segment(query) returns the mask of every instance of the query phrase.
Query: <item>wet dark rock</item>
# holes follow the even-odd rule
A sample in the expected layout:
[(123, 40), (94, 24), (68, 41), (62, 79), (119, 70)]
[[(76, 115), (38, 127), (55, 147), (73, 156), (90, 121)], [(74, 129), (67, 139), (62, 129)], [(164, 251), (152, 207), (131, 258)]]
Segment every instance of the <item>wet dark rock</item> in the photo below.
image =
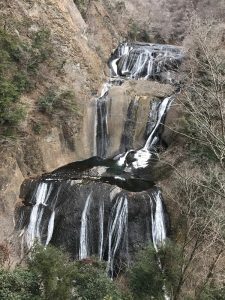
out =
[(122, 78), (132, 78), (137, 79), (142, 77), (146, 79), (150, 79), (157, 80), (163, 82), (176, 83), (176, 74), (173, 72), (176, 71), (180, 65), (183, 59), (184, 55), (183, 50), (179, 47), (171, 45), (156, 44), (133, 42), (128, 43), (121, 43), (111, 56), (108, 64), (114, 77), (118, 76)]
[[(39, 213), (36, 224), (40, 241), (45, 245), (48, 239), (51, 214), (54, 210), (55, 215), (54, 222), (54, 229), (51, 239), (51, 244), (61, 247), (69, 252), (75, 260), (80, 258), (82, 216), (88, 197), (91, 197), (90, 206), (86, 215), (86, 237), (87, 256), (102, 256), (104, 260), (109, 260), (109, 246), (114, 247), (118, 237), (118, 249), (115, 249), (114, 273), (121, 263), (125, 260), (129, 263), (138, 247), (152, 240), (152, 234), (151, 211), (152, 211), (151, 198), (152, 193), (157, 190), (155, 188), (149, 189), (149, 182), (142, 182), (140, 187), (138, 181), (130, 181), (130, 185), (134, 191), (129, 191), (125, 189), (118, 187), (116, 179), (114, 183), (98, 182), (80, 178), (80, 180), (56, 180), (50, 177), (45, 176), (45, 179), (33, 180), (30, 183), (27, 179), (21, 187), (21, 196), (24, 197), (26, 205), (18, 208), (17, 213), (17, 230), (22, 229), (29, 231), (31, 212), (35, 205), (34, 201), (37, 191), (41, 184), (47, 184), (47, 201), (39, 205)], [(127, 215), (124, 215), (123, 219), (125, 223), (122, 232), (115, 231), (110, 245), (109, 237), (110, 231), (109, 226), (115, 216), (120, 201), (127, 202)], [(24, 238), (29, 243), (31, 237), (29, 235)], [(101, 220), (100, 213), (103, 207), (103, 214)], [(103, 227), (103, 237), (99, 230)], [(99, 247), (102, 241), (101, 251)]]
[[(93, 255), (107, 262), (107, 271), (111, 277), (115, 276), (125, 263), (129, 264), (133, 257), (136, 249), (151, 241), (156, 250), (166, 241), (169, 225), (168, 218), (160, 189), (154, 183), (171, 173), (171, 167), (163, 165), (158, 158), (158, 154), (166, 145), (167, 139), (163, 137), (165, 117), (175, 97), (171, 96), (149, 100), (146, 96), (130, 98), (127, 110), (121, 110), (122, 115), (125, 115), (121, 137), (117, 155), (107, 158), (108, 148), (110, 141), (110, 132), (108, 126), (108, 116), (112, 112), (111, 107), (110, 88), (117, 85), (121, 85), (124, 79), (151, 79), (173, 83), (170, 71), (176, 72), (183, 56), (182, 49), (173, 46), (142, 43), (122, 43), (117, 49), (109, 60), (112, 76), (111, 80), (105, 84), (99, 98), (95, 99), (96, 109), (96, 126), (94, 152), (98, 155), (85, 160), (68, 164), (34, 179), (27, 180), (22, 184), (20, 194), (23, 204), (17, 209), (16, 224), (17, 230), (22, 230), (25, 247), (29, 249), (36, 240), (45, 245), (51, 244), (61, 247), (70, 253), (74, 259), (85, 259)], [(145, 122), (141, 119), (142, 125), (140, 131), (136, 128), (141, 116), (138, 110), (143, 103), (147, 104)], [(144, 142), (143, 146), (134, 147), (134, 138), (139, 132)]]

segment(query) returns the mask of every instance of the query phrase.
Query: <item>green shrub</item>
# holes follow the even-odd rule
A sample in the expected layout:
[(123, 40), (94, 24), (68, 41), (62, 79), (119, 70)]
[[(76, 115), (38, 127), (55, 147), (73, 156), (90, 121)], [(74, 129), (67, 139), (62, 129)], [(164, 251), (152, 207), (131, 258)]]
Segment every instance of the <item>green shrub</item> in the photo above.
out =
[(106, 273), (106, 267), (104, 263), (99, 262), (91, 260), (86, 263), (81, 261), (82, 262), (76, 262), (77, 271), (75, 275), (75, 280), (78, 293), (83, 299), (98, 300), (108, 299), (113, 300), (120, 300), (124, 299), (122, 295), (116, 287), (114, 281), (110, 280)]
[(124, 299), (116, 287), (115, 283), (107, 277), (105, 264), (94, 260), (82, 261), (71, 261), (67, 255), (55, 247), (49, 246), (45, 249), (41, 246), (36, 246), (33, 251), (29, 266), (31, 271), (38, 276), (40, 286), (44, 286), (42, 290), (44, 299), (68, 300), (73, 299), (101, 300), (105, 299), (118, 300)]
[(0, 117), (1, 133), (6, 132), (8, 126), (12, 127), (20, 123), (20, 121), (24, 119), (25, 115), (25, 108), (19, 101), (21, 94), (29, 91), (34, 87), (35, 74), (36, 74), (40, 64), (46, 60), (50, 54), (51, 50), (51, 45), (49, 42), (50, 35), (49, 31), (42, 29), (35, 33), (32, 39), (32, 44), (24, 44), (19, 38), (12, 35), (4, 30), (0, 29)]
[(199, 300), (224, 300), (225, 291), (225, 287), (223, 286), (219, 288), (212, 285), (207, 285), (199, 296)]
[(28, 300), (32, 299), (36, 300), (41, 299), (40, 290), (38, 282), (38, 279), (35, 274), (30, 271), (31, 270), (23, 269), (16, 269), (13, 271), (7, 271), (0, 269), (0, 299), (3, 300)]
[(24, 110), (22, 105), (21, 105), (17, 102), (20, 95), (20, 92), (18, 87), (12, 82), (6, 80), (2, 79), (0, 79), (0, 124), (3, 125), (16, 125), (23, 119), (24, 115)]
[(52, 113), (54, 109), (55, 102), (57, 101), (57, 96), (55, 92), (51, 89), (47, 91), (45, 95), (44, 95), (39, 98), (38, 106), (39, 104), (39, 110), (43, 112), (50, 113)]
[(17, 124), (23, 116), (19, 108), (15, 106), (15, 103), (18, 99), (23, 88), (24, 84), (21, 80), (19, 82), (16, 78), (14, 74), (20, 74), (17, 66), (20, 49), (18, 40), (4, 31), (0, 30), (0, 124), (3, 125), (7, 124), (12, 125)]
[(89, 3), (90, 5), (90, 0), (74, 0), (74, 2), (81, 14), (85, 21), (86, 18), (87, 10)]
[(25, 108), (21, 104), (15, 103), (17, 104), (13, 107), (10, 107), (6, 109), (5, 108), (4, 115), (4, 123), (5, 125), (9, 124), (11, 126), (16, 126), (20, 121), (24, 119), (25, 115)]
[(164, 284), (166, 291), (169, 295), (176, 295), (176, 297), (179, 290), (179, 285), (182, 278), (182, 269), (184, 257), (183, 258), (184, 253), (183, 253), (181, 248), (179, 245), (167, 240), (167, 241), (164, 246), (160, 248), (157, 254), (158, 258), (160, 261), (162, 268), (163, 272), (162, 273), (164, 280)]
[(26, 92), (30, 91), (32, 87), (32, 84), (28, 78), (28, 77), (25, 72), (21, 71), (21, 72), (16, 74), (12, 79), (14, 84), (17, 88), (19, 92), (19, 93)]
[(77, 110), (76, 104), (75, 101), (75, 95), (72, 91), (68, 90), (62, 91), (57, 90), (57, 88), (52, 87), (42, 96), (39, 99), (38, 106), (39, 104), (39, 110), (45, 113), (51, 114), (62, 111), (60, 110), (64, 110), (70, 112), (76, 112)]
[(67, 254), (59, 249), (52, 246), (45, 248), (37, 244), (32, 250), (26, 268), (17, 268), (12, 271), (7, 271), (0, 268), (0, 299), (5, 300), (28, 300), (32, 299), (37, 300), (84, 300), (133, 300), (128, 291), (124, 292), (119, 289), (114, 281), (109, 278), (106, 273), (106, 264), (93, 259), (89, 259), (82, 261), (72, 261)]
[(34, 123), (32, 127), (33, 132), (38, 135), (41, 134), (43, 125), (39, 123)]
[(32, 38), (32, 43), (31, 47), (27, 48), (26, 51), (29, 57), (27, 65), (27, 70), (30, 75), (36, 75), (40, 64), (47, 60), (51, 55), (52, 49), (53, 51), (52, 45), (50, 42), (50, 31), (46, 29), (40, 29), (40, 30), (36, 32)]
[(115, 4), (115, 8), (117, 12), (121, 12), (122, 11), (126, 8), (125, 3), (124, 1), (120, 1)]
[(61, 300), (78, 299), (78, 298), (74, 284), (74, 276), (75, 270), (74, 263), (70, 262), (69, 257), (64, 253), (55, 247), (49, 246), (45, 249), (44, 247), (40, 246), (36, 246), (33, 250), (32, 255), (29, 266), (31, 271), (38, 276), (40, 284), (43, 288), (43, 298), (47, 300)]
[(175, 295), (181, 276), (182, 254), (178, 246), (168, 241), (157, 253), (152, 245), (150, 245), (146, 248), (142, 250), (138, 253), (137, 257), (133, 266), (129, 272), (129, 282), (130, 288), (134, 296), (134, 299), (142, 299), (140, 300), (155, 299), (159, 300), (161, 299), (165, 299), (165, 292), (170, 295)]
[(132, 21), (130, 21), (130, 22), (127, 35), (128, 39), (132, 41), (148, 42), (151, 42), (150, 37), (148, 33), (145, 29), (141, 27), (136, 23)]
[(146, 300), (149, 299), (163, 299), (163, 292), (162, 288), (164, 284), (164, 281), (162, 273), (159, 267), (154, 247), (150, 246), (140, 251), (138, 254), (135, 262), (129, 273), (129, 278), (130, 288), (134, 296), (134, 299)]

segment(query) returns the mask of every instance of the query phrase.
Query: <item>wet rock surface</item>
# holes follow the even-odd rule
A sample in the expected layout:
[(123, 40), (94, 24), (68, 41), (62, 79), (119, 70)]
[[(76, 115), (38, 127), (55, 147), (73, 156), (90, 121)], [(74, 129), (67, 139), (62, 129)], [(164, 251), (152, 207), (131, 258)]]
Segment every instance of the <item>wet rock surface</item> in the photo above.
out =
[[(17, 211), (17, 230), (25, 230), (23, 238), (25, 243), (25, 247), (28, 248), (37, 240), (46, 245), (51, 241), (52, 244), (61, 247), (70, 253), (74, 259), (81, 259), (92, 256), (95, 256), (108, 262), (108, 272), (112, 275), (117, 273), (117, 269), (121, 269), (122, 264), (129, 263), (137, 249), (147, 243), (153, 240), (153, 232), (154, 221), (159, 213), (162, 220), (162, 225), (165, 231), (168, 226), (168, 220), (164, 207), (160, 212), (156, 212), (157, 201), (163, 202), (161, 192), (156, 188), (150, 188), (147, 185), (145, 191), (137, 192), (127, 190), (119, 187), (115, 184), (110, 183), (92, 181), (91, 179), (79, 177), (77, 172), (77, 180), (66, 180), (62, 178), (55, 179), (49, 175), (44, 178), (40, 178), (24, 182), (21, 188), (21, 192), (20, 196), (23, 200), (24, 206), (19, 207)], [(136, 181), (132, 185), (135, 190), (139, 183)]]
[[(24, 205), (19, 207), (17, 211), (17, 230), (22, 230), (21, 234), (25, 248), (30, 249), (36, 240), (47, 246), (50, 242), (54, 245), (62, 247), (71, 254), (74, 259), (85, 259), (91, 255), (107, 261), (107, 270), (110, 276), (115, 276), (124, 264), (129, 264), (138, 248), (151, 241), (156, 249), (164, 243), (169, 229), (169, 223), (161, 191), (155, 184), (164, 175), (165, 171), (158, 159), (159, 152), (166, 147), (163, 137), (165, 118), (175, 97), (171, 95), (174, 88), (168, 85), (163, 85), (163, 92), (158, 90), (159, 83), (146, 84), (147, 80), (130, 81), (129, 99), (123, 107), (124, 96), (121, 97), (121, 107), (112, 96), (116, 89), (120, 94), (129, 84), (123, 80), (138, 79), (162, 80), (161, 75), (169, 70), (176, 70), (183, 55), (179, 48), (167, 45), (159, 45), (135, 43), (124, 43), (119, 46), (109, 61), (112, 77), (103, 87), (100, 97), (95, 99), (94, 125), (95, 133), (92, 140), (95, 156), (82, 161), (73, 162), (68, 164), (34, 179), (25, 180), (21, 187), (20, 196)], [(118, 123), (121, 130), (114, 147), (116, 154), (109, 156), (109, 149), (113, 143), (113, 126), (117, 121), (116, 116), (121, 114), (123, 121)], [(157, 94), (157, 98), (149, 97), (149, 87), (153, 88), (152, 94)], [(138, 90), (142, 92), (142, 96), (137, 97)], [(167, 73), (167, 82), (171, 82)]]

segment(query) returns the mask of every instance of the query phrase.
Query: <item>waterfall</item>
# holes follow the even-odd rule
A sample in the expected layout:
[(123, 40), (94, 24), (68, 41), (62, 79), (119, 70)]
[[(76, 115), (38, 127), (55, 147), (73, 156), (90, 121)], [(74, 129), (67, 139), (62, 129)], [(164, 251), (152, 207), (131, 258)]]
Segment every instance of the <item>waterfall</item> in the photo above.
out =
[[(152, 236), (152, 240), (156, 253), (159, 251), (160, 247), (162, 247), (165, 243), (167, 236), (166, 232), (166, 228), (165, 215), (163, 207), (163, 200), (161, 192), (158, 188), (157, 191), (152, 192), (150, 196), (151, 214)], [(165, 283), (162, 287), (164, 294), (164, 299), (166, 300), (170, 300), (170, 297), (165, 285)], [(158, 264), (162, 274), (164, 274), (164, 270), (160, 259), (158, 256)]]
[(173, 99), (173, 97), (168, 97), (164, 99), (159, 106), (158, 111), (157, 122), (155, 126), (151, 132), (145, 144), (144, 149), (151, 150), (154, 146), (154, 145), (158, 140), (158, 136), (157, 138), (156, 133), (160, 126), (161, 125), (163, 124), (162, 120), (165, 115), (165, 114), (169, 108), (170, 105)]
[(107, 106), (108, 98), (107, 98), (109, 90), (112, 84), (110, 82), (106, 82), (103, 86), (101, 92), (100, 97), (96, 99), (95, 100), (96, 106), (96, 110), (95, 131), (95, 142), (96, 144), (94, 154), (100, 157), (106, 157), (107, 153), (107, 149), (109, 141), (108, 140), (108, 111)]
[(120, 85), (123, 82), (120, 80), (114, 80), (110, 79), (109, 81), (104, 84), (101, 90), (100, 97), (94, 99), (95, 103), (95, 112), (96, 118), (95, 116), (94, 133), (95, 138), (94, 145), (94, 155), (96, 155), (100, 157), (105, 158), (107, 157), (107, 152), (109, 144), (109, 140), (108, 119), (108, 115), (109, 105), (110, 99), (108, 95), (110, 89), (113, 85), (116, 86)]
[[(174, 98), (173, 96), (151, 102), (146, 98), (137, 97), (132, 94), (127, 105), (123, 106), (119, 111), (124, 116), (125, 111), (125, 120), (121, 123), (124, 129), (120, 139), (113, 138), (110, 142), (111, 127), (109, 128), (113, 104), (110, 98), (111, 87), (121, 85), (126, 80), (134, 79), (153, 80), (172, 82), (167, 73), (179, 65), (183, 54), (179, 48), (165, 45), (138, 43), (123, 43), (118, 47), (109, 60), (111, 78), (103, 87), (99, 98), (94, 99), (95, 109), (95, 142), (94, 153), (99, 158), (93, 157), (83, 161), (71, 163), (41, 177), (32, 185), (33, 195), (29, 202), (33, 205), (28, 218), (23, 214), (25, 221), (23, 229), (26, 243), (29, 249), (36, 239), (46, 246), (52, 241), (55, 245), (61, 245), (73, 255), (81, 260), (93, 255), (98, 257), (98, 260), (107, 260), (107, 272), (112, 279), (116, 274), (118, 269), (122, 268), (124, 261), (128, 262), (128, 255), (133, 257), (137, 244), (142, 244), (151, 239), (156, 251), (166, 242), (167, 230), (162, 195), (160, 190), (154, 185), (154, 181), (151, 177), (152, 165), (158, 159), (158, 150), (166, 114)], [(146, 113), (141, 129), (137, 129), (141, 114), (139, 110), (143, 101), (150, 109)], [(115, 140), (119, 141), (118, 150), (119, 154), (109, 158), (109, 145)], [(133, 149), (136, 136), (140, 133), (144, 140), (139, 148)], [(31, 194), (29, 186), (27, 198)]]
[(128, 207), (128, 202), (126, 197), (124, 196), (118, 196), (117, 200), (112, 209), (112, 210), (109, 222), (108, 237), (108, 256), (107, 269), (109, 273), (110, 276), (113, 277), (114, 268), (114, 259), (119, 246), (123, 239), (127, 239), (127, 233), (128, 227), (127, 229)]
[(111, 69), (111, 77), (124, 77), (132, 79), (137, 79), (141, 78), (148, 79), (163, 79), (163, 72), (165, 72), (166, 80), (169, 82), (171, 82), (170, 74), (168, 69), (174, 69), (178, 67), (183, 57), (183, 54), (180, 48), (169, 45), (165, 45), (142, 43), (121, 43), (110, 59), (109, 65)]
[(161, 103), (159, 103), (161, 102), (156, 100), (152, 102), (154, 103), (150, 103), (149, 113), (147, 122), (144, 136), (145, 140), (147, 140), (155, 126), (156, 126), (158, 115), (159, 107)]
[[(145, 144), (142, 148), (136, 151), (131, 149), (126, 152), (127, 153), (120, 154), (113, 158), (118, 161), (117, 162), (118, 166), (126, 166), (127, 168), (126, 170), (130, 172), (131, 168), (138, 169), (147, 167), (149, 164), (153, 154), (156, 153), (155, 146), (156, 148), (157, 144), (160, 140), (159, 131), (161, 126), (163, 126), (163, 119), (171, 104), (173, 100), (172, 96), (169, 97), (166, 97), (159, 105), (155, 106), (154, 105), (155, 110), (154, 113), (155, 121), (148, 130), (151, 129), (149, 133), (149, 135)], [(131, 163), (127, 163), (127, 158), (130, 153), (133, 153), (133, 159)]]
[[(66, 244), (71, 241), (77, 241), (79, 245), (77, 250), (74, 249), (74, 257), (79, 255), (79, 259), (84, 259), (93, 255), (98, 256), (100, 261), (104, 259), (107, 261), (107, 272), (111, 278), (116, 275), (117, 270), (121, 268), (126, 260), (126, 264), (130, 255), (128, 249), (135, 247), (136, 242), (129, 228), (135, 228), (136, 224), (139, 224), (137, 228), (143, 228), (144, 231), (138, 233), (138, 237), (143, 243), (146, 242), (146, 236), (152, 240), (156, 250), (163, 244), (166, 238), (166, 226), (161, 193), (158, 189), (143, 192), (138, 196), (125, 190), (107, 185), (108, 190), (103, 186), (99, 189), (98, 184), (92, 184), (81, 186), (69, 181), (63, 182), (59, 181), (53, 182), (49, 180), (48, 182), (37, 182), (37, 187), (34, 193), (33, 199), (35, 202), (30, 215), (30, 220), (26, 232), (27, 243), (28, 247), (32, 246), (35, 239), (47, 246), (51, 240), (54, 232), (54, 241), (57, 241), (57, 235), (62, 242), (65, 238)], [(128, 211), (134, 212), (135, 206), (141, 206), (139, 213), (144, 215), (137, 218), (128, 220)], [(62, 224), (64, 231), (60, 234), (58, 230), (54, 230), (55, 223), (59, 226), (63, 219)], [(68, 216), (62, 219), (61, 215), (66, 208), (68, 211)], [(152, 223), (151, 230), (149, 226), (144, 225), (149, 221), (150, 215)], [(72, 221), (75, 221), (76, 226), (71, 227)], [(65, 223), (68, 219), (68, 227), (65, 227)], [(79, 199), (84, 203), (80, 206)], [(80, 230), (73, 229), (80, 227)], [(55, 208), (57, 200), (57, 209)], [(70, 208), (69, 204), (73, 204)], [(46, 208), (46, 212), (42, 211)], [(89, 192), (87, 196), (87, 189)]]
[(90, 193), (87, 198), (86, 202), (85, 203), (84, 209), (82, 213), (81, 223), (80, 236), (80, 246), (79, 255), (79, 259), (83, 259), (87, 258), (89, 254), (88, 233), (88, 216), (90, 208), (90, 204), (92, 199), (91, 197), (91, 193)]
[(96, 103), (97, 107), (97, 123), (96, 138), (97, 156), (102, 157), (106, 157), (108, 145), (108, 133), (107, 114), (107, 98), (104, 96), (98, 99)]
[(103, 251), (104, 235), (104, 200), (102, 200), (100, 204), (99, 211), (99, 260), (102, 260), (103, 256)]
[(56, 211), (55, 213), (55, 209), (59, 195), (62, 186), (61, 185), (58, 189), (56, 195), (55, 193), (55, 197), (52, 198), (52, 201), (50, 205), (52, 210), (51, 215), (49, 219), (47, 231), (47, 238), (45, 244), (45, 248), (48, 245), (52, 238), (54, 230), (55, 217)]
[(158, 108), (157, 117), (157, 121), (154, 127), (150, 133), (144, 146), (144, 147), (135, 152), (134, 156), (134, 160), (132, 163), (132, 167), (135, 169), (144, 168), (148, 166), (149, 162), (152, 157), (153, 153), (156, 153), (155, 147), (160, 140), (158, 133), (160, 127), (163, 126), (163, 118), (165, 115), (173, 99), (173, 97), (166, 97), (161, 103)]
[(138, 108), (139, 104), (139, 100), (136, 98), (133, 100), (131, 100), (130, 105), (129, 103), (127, 114), (126, 121), (125, 121), (123, 133), (121, 139), (120, 152), (124, 151), (125, 150), (130, 149), (133, 147), (133, 143), (135, 128), (137, 117)]
[(36, 239), (41, 242), (41, 232), (40, 234), (42, 217), (44, 212), (44, 207), (48, 204), (46, 204), (52, 190), (52, 185), (44, 182), (41, 182), (37, 187), (37, 189), (33, 196), (35, 200), (35, 204), (32, 209), (30, 216), (30, 219), (28, 227), (26, 231), (26, 243), (29, 249), (32, 247)]
[[(121, 79), (139, 79), (150, 80), (148, 79), (163, 81), (170, 83), (174, 80), (171, 79), (171, 69), (174, 70), (179, 66), (183, 57), (183, 53), (180, 48), (168, 45), (151, 44), (143, 43), (121, 43), (118, 47), (109, 60), (109, 64), (111, 75), (109, 82), (105, 83), (102, 89), (100, 97), (96, 101), (96, 117), (95, 124), (96, 148), (96, 155), (104, 158), (107, 157), (107, 151), (110, 144), (110, 141), (108, 125), (108, 105), (110, 99), (109, 94), (110, 88), (115, 85), (122, 84)], [(156, 133), (160, 126), (166, 111), (172, 101), (172, 97), (167, 97), (161, 104), (158, 108), (157, 115), (158, 113), (157, 123), (149, 136), (143, 149), (136, 155), (135, 159), (139, 159), (140, 163), (135, 166), (136, 168), (146, 166), (146, 159), (149, 160), (150, 156), (147, 150), (151, 150), (149, 146), (153, 147), (158, 141)], [(135, 125), (135, 120), (137, 115), (138, 103), (137, 98), (136, 100), (132, 100), (128, 106), (127, 119), (124, 126), (124, 130), (121, 139), (121, 145), (119, 150), (128, 150), (132, 148)]]
[(158, 188), (157, 191), (153, 191), (151, 194), (150, 198), (151, 212), (152, 234), (152, 239), (154, 247), (156, 251), (157, 252), (160, 247), (164, 245), (166, 238), (166, 227), (164, 210), (163, 208), (161, 191)]
[(49, 221), (48, 226), (48, 230), (47, 237), (46, 241), (45, 246), (47, 246), (51, 240), (53, 234), (54, 228), (55, 212), (56, 211), (52, 211)]

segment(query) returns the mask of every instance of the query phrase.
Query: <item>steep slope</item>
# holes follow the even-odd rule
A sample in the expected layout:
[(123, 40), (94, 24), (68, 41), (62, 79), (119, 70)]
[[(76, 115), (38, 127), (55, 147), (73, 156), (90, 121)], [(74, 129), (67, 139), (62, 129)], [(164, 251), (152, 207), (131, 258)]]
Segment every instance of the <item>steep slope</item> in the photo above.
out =
[[(1, 217), (3, 228), (0, 234), (1, 241), (8, 238), (13, 230), (13, 219), (14, 209), (19, 193), (19, 188), (24, 178), (46, 172), (73, 161), (89, 157), (92, 152), (90, 142), (93, 116), (88, 119), (90, 100), (98, 95), (101, 84), (109, 74), (106, 63), (114, 47), (116, 47), (120, 39), (127, 34), (127, 27), (132, 13), (124, 6), (115, 8), (113, 4), (106, 1), (89, 1), (85, 16), (80, 7), (75, 5), (74, 1), (70, 0), (61, 1), (51, 0), (26, 1), (18, 0), (13, 2), (5, 1), (0, 3), (0, 23), (3, 34), (7, 33), (7, 38), (15, 37), (19, 44), (17, 48), (22, 54), (22, 60), (18, 62), (31, 81), (32, 87), (22, 93), (18, 103), (24, 108), (25, 114), (24, 120), (16, 126), (10, 126), (4, 125), (1, 138), (1, 191), (0, 195), (1, 203)], [(135, 93), (130, 85), (131, 94), (139, 93), (139, 97), (145, 96), (146, 92), (141, 93), (141, 88), (137, 87)], [(118, 19), (120, 8), (126, 17), (123, 21)], [(115, 88), (114, 97), (118, 96)], [(29, 74), (31, 65), (33, 71)], [(120, 26), (116, 23), (120, 20)], [(154, 99), (154, 93), (150, 96)]]
[[(40, 32), (49, 31), (50, 38), (42, 48), (51, 46), (51, 52), (45, 61), (40, 64), (32, 90), (24, 94), (20, 100), (26, 106), (26, 117), (20, 125), (13, 129), (13, 137), (2, 136), (1, 141), (1, 220), (3, 227), (0, 238), (2, 242), (13, 230), (13, 215), (14, 207), (18, 194), (20, 184), (26, 176), (52, 170), (60, 165), (73, 161), (79, 157), (84, 158), (88, 153), (79, 142), (86, 104), (93, 95), (97, 93), (100, 83), (105, 79), (104, 68), (105, 64), (90, 44), (85, 33), (87, 27), (73, 1), (9, 1), (1, 2), (1, 26), (7, 33), (17, 36), (20, 41), (28, 46), (32, 44), (35, 35)], [(50, 113), (40, 111), (40, 105), (41, 99), (46, 99), (52, 90), (58, 95), (67, 92), (72, 93), (71, 102), (77, 109), (69, 111), (63, 106)]]

